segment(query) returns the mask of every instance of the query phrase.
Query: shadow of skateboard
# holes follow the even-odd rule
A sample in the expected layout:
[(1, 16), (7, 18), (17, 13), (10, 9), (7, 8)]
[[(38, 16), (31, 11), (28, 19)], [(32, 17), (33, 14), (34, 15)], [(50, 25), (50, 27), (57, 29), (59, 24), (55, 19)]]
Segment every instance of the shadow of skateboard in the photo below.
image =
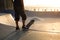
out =
[(22, 30), (28, 30), (35, 21), (36, 20), (31, 20), (25, 27), (27, 28)]

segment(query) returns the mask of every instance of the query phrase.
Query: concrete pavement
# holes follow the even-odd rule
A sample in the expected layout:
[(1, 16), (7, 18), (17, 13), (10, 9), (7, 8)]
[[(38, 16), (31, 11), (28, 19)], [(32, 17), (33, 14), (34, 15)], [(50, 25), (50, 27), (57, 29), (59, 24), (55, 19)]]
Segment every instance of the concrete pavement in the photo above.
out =
[(20, 30), (18, 31), (15, 30), (15, 23), (13, 17), (12, 18), (11, 14), (3, 14), (5, 15), (0, 15), (0, 40), (60, 40), (60, 18), (47, 18), (33, 17), (28, 17), (26, 21), (26, 24), (32, 19), (36, 20), (35, 21), (33, 25), (32, 25), (28, 31), (22, 31), (22, 27), (21, 29), (22, 24), (21, 19), (19, 22)]

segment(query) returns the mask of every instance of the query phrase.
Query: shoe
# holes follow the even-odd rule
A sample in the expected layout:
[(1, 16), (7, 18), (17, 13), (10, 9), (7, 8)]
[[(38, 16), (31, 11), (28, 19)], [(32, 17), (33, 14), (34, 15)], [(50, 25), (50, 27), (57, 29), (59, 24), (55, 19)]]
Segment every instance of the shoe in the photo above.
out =
[(22, 27), (22, 29), (25, 29), (25, 27)]
[(29, 29), (26, 27), (22, 27), (23, 32), (24, 31), (27, 31)]
[(16, 30), (20, 30), (19, 27), (16, 27)]
[(25, 27), (25, 25), (23, 25), (22, 28), (23, 30)]

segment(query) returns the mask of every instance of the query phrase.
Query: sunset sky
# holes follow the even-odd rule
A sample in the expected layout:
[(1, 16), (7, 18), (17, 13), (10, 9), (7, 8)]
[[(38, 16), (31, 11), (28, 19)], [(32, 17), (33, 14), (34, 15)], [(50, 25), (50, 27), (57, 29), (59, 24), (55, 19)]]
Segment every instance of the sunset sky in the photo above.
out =
[(60, 0), (24, 0), (24, 5), (27, 6), (35, 6), (46, 7), (60, 7)]

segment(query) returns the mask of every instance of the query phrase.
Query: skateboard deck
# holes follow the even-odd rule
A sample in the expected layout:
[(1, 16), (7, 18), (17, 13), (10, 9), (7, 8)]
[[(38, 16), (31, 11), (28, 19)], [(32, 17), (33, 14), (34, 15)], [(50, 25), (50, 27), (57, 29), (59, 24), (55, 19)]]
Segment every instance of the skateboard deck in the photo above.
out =
[(28, 30), (35, 21), (36, 20), (31, 20), (25, 27), (27, 28), (25, 29), (23, 30)]

